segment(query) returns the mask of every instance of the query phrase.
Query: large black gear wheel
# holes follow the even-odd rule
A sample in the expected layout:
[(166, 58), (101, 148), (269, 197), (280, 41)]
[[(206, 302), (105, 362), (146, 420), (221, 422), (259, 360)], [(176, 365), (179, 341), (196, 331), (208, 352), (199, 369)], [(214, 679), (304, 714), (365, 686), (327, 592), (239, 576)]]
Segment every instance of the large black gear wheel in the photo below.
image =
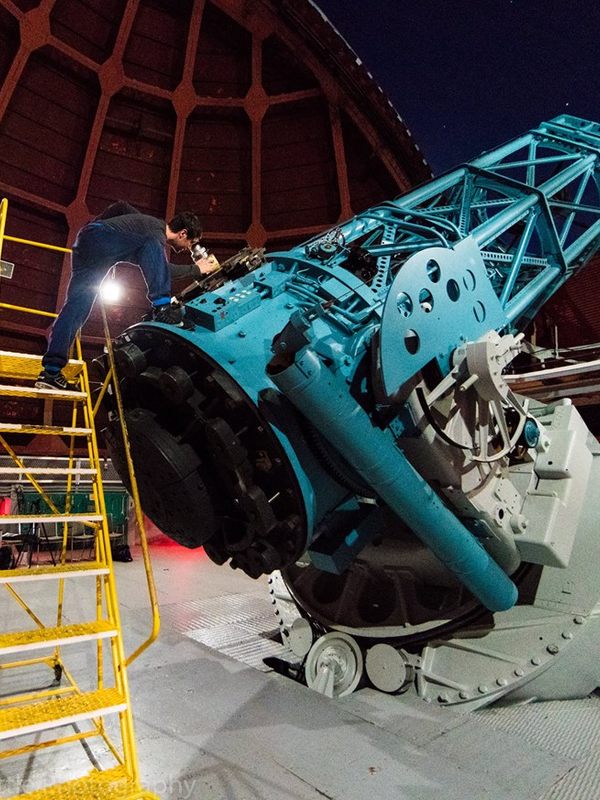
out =
[[(200, 473), (201, 462), (196, 452), (189, 444), (180, 442), (156, 421), (156, 415), (147, 409), (138, 408), (124, 412), (141, 501), (144, 512), (160, 530), (182, 545), (193, 548), (203, 545), (215, 532), (217, 525), (211, 501), (204, 481)], [(105, 432), (111, 456), (120, 475), (126, 480), (127, 470), (119, 420), (113, 420)], [(161, 487), (162, 491), (157, 491), (157, 486)]]

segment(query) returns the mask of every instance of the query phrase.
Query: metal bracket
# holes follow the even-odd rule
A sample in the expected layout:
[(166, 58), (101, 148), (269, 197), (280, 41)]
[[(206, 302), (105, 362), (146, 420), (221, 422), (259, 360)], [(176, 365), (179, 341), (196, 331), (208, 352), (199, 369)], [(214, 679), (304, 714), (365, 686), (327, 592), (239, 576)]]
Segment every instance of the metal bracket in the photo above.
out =
[(3, 260), (0, 259), (0, 278), (12, 279), (15, 265), (14, 263)]

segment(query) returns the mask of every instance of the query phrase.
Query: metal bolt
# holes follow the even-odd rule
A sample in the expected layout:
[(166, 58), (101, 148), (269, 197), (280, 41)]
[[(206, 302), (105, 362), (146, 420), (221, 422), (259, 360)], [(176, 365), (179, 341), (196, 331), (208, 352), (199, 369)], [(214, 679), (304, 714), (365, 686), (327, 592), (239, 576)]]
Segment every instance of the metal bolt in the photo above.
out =
[(531, 658), (531, 664), (535, 666), (537, 666), (541, 664), (541, 659), (538, 657), (535, 657)]
[(459, 693), (459, 698), (464, 700), (467, 699), (468, 699), (468, 694), (466, 691), (462, 690)]
[(294, 304), (290, 302), (289, 302), (285, 304), (285, 308), (287, 309), (290, 309), (294, 308)]
[(521, 677), (524, 675), (524, 671), (522, 668), (518, 668), (514, 670), (514, 675), (517, 677)]
[(238, 336), (241, 338), (245, 338), (247, 334), (246, 333), (245, 331), (241, 330), (238, 332)]
[(479, 693), (484, 694), (485, 694), (489, 691), (487, 686), (483, 685), (480, 685), (478, 688)]
[(584, 623), (584, 618), (581, 616), (576, 616), (573, 621), (574, 621), (575, 624), (580, 625)]
[(507, 680), (504, 678), (499, 678), (496, 680), (496, 684), (501, 687), (507, 685)]
[(553, 655), (557, 654), (559, 652), (559, 648), (556, 644), (551, 644), (546, 647), (547, 652)]
[(567, 631), (561, 633), (562, 638), (566, 640), (570, 640), (573, 638), (573, 634), (571, 632)]

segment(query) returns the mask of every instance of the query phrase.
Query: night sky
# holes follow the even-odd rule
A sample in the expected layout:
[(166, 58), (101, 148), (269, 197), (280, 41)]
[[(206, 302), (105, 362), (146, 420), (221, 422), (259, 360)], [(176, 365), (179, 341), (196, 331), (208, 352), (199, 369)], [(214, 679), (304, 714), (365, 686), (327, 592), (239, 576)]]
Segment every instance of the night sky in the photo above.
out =
[(600, 122), (600, 0), (314, 0), (347, 41), (396, 107), (436, 174), (504, 142), (558, 114), (567, 113)]

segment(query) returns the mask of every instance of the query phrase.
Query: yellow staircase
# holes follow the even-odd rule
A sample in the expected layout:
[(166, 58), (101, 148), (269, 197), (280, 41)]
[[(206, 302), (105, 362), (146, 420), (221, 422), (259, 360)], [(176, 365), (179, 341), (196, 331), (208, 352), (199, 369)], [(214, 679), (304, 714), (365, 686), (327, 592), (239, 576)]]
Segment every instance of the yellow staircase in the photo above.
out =
[[(6, 774), (7, 759), (29, 758), (40, 752), (65, 759), (64, 747), (77, 748), (79, 758), (84, 749), (95, 769), (67, 782), (42, 787), (14, 797), (44, 800), (99, 798), (157, 798), (140, 785), (124, 650), (91, 399), (86, 364), (81, 360), (70, 360), (64, 372), (74, 388), (66, 392), (35, 388), (34, 383), (42, 365), (40, 357), (11, 352), (0, 352), (0, 404), (7, 398), (37, 398), (45, 403), (45, 425), (0, 422), (0, 445), (13, 459), (15, 476), (24, 475), (48, 507), (43, 513), (33, 514), (11, 509), (11, 515), (0, 517), (0, 529), (29, 527), (32, 532), (51, 524), (57, 532), (55, 565), (41, 560), (43, 550), (30, 559), (30, 566), (0, 571), (0, 590), (9, 593), (0, 609), (0, 748), (0, 771)], [(11, 444), (10, 437), (24, 433), (60, 437), (69, 443), (68, 467), (30, 468)], [(95, 538), (94, 561), (73, 561), (73, 547), (67, 546), (75, 524), (84, 525)], [(90, 513), (70, 514), (70, 498), (78, 473), (91, 477)], [(66, 508), (58, 509), (39, 482), (48, 475), (62, 474), (66, 488)], [(78, 470), (76, 448), (86, 445), (89, 468)], [(56, 599), (49, 602), (49, 581), (55, 582)], [(69, 415), (71, 424), (53, 424), (48, 414), (65, 422)], [(67, 659), (78, 653), (74, 670)], [(4, 613), (7, 601), (15, 613)], [(2, 467), (4, 475), (13, 467)], [(44, 678), (48, 667), (50, 682)]]

